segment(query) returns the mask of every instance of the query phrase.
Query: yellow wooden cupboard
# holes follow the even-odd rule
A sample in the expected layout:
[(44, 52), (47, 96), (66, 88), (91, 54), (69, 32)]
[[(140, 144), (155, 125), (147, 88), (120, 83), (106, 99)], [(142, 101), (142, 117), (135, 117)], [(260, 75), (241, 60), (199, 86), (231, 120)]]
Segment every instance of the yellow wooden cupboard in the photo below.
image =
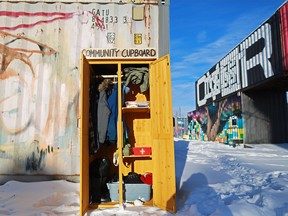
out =
[[(174, 159), (173, 121), (172, 112), (172, 97), (169, 54), (156, 60), (125, 60), (121, 59), (107, 60), (87, 60), (83, 54), (81, 60), (81, 85), (80, 108), (81, 153), (80, 160), (81, 165), (80, 176), (80, 210), (82, 215), (89, 210), (93, 209), (114, 207), (117, 204), (122, 204), (126, 201), (123, 198), (123, 177), (130, 172), (142, 173), (150, 171), (153, 175), (153, 183), (151, 193), (151, 199), (143, 204), (146, 206), (152, 206), (175, 213), (176, 211), (176, 204), (175, 200), (176, 196), (175, 170)], [(92, 79), (108, 77), (112, 77), (114, 82), (118, 84), (118, 89), (121, 89), (121, 83), (124, 81), (123, 68), (132, 67), (142, 67), (144, 66), (149, 68), (149, 89), (141, 93), (138, 86), (133, 84), (129, 85), (131, 91), (125, 97), (125, 101), (131, 101), (144, 100), (150, 102), (150, 106), (146, 107), (128, 108), (123, 105), (123, 96), (122, 91), (118, 91), (118, 111), (117, 134), (117, 144), (109, 146), (101, 146), (95, 154), (89, 154), (89, 87)], [(119, 148), (119, 165), (115, 167), (112, 163), (110, 173), (118, 173), (119, 177), (119, 201), (102, 203), (98, 204), (90, 203), (89, 196), (89, 164), (96, 158), (106, 157), (112, 161), (114, 152)], [(124, 156), (121, 150), (123, 147), (123, 118), (130, 129), (128, 136), (132, 147), (151, 147), (153, 154), (141, 156), (135, 155)]]

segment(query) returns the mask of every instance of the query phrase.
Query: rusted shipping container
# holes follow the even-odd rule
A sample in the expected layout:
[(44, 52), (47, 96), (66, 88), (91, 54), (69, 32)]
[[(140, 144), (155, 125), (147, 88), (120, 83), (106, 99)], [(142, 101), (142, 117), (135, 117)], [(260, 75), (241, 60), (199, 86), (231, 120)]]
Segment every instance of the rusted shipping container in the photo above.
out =
[[(0, 9), (0, 129), (0, 182), (20, 176), (35, 180), (39, 177), (68, 179), (80, 181), (80, 214), (83, 215), (91, 209), (115, 206), (115, 196), (119, 204), (123, 204), (125, 188), (130, 186), (121, 178), (134, 171), (142, 175), (148, 172), (153, 180), (153, 187), (144, 187), (149, 189), (145, 205), (154, 206), (172, 212), (176, 212), (176, 190), (174, 160), (174, 152), (169, 44), (169, 1), (143, 0), (61, 1), (33, 1), (0, 1)], [(132, 148), (149, 149), (153, 151), (148, 155), (123, 155), (121, 150), (129, 145)], [(106, 183), (112, 180), (112, 174), (118, 175), (119, 189), (108, 198)], [(94, 165), (103, 160), (107, 160), (106, 179), (97, 180), (100, 171)], [(121, 92), (123, 82), (127, 90), (126, 102), (138, 103), (139, 107), (126, 107)], [(104, 203), (98, 198), (99, 193), (106, 198)], [(108, 83), (107, 89), (103, 91), (103, 85)], [(100, 95), (107, 98), (99, 102)], [(119, 161), (112, 166), (114, 159)], [(163, 173), (157, 172), (164, 167)], [(107, 107), (108, 99), (110, 103), (111, 107)], [(131, 130), (125, 130), (128, 126)]]
[[(80, 69), (80, 54), (84, 48), (86, 57), (113, 58), (120, 56), (124, 59), (131, 58), (157, 59), (159, 54), (158, 5), (157, 1), (136, 1), (144, 4), (133, 4), (128, 1), (121, 1), (127, 4), (121, 4), (117, 1), (94, 1), (97, 3), (90, 3), (72, 2), (68, 3), (56, 2), (51, 3), (24, 1), (14, 2), (0, 1), (0, 54), (1, 59), (0, 86), (0, 175), (22, 174), (53, 175), (79, 175), (79, 130), (76, 125), (79, 118)], [(98, 48), (93, 50), (87, 50), (90, 48)]]

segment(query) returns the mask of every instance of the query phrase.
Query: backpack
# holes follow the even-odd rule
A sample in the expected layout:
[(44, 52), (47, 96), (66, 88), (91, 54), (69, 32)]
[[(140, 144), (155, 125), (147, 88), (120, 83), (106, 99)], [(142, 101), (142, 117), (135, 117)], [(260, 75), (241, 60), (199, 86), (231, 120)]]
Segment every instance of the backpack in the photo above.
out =
[(95, 203), (99, 203), (102, 201), (106, 201), (109, 196), (109, 191), (106, 184), (108, 182), (109, 178), (110, 164), (111, 166), (110, 160), (106, 158), (98, 158), (100, 159), (96, 159), (90, 163), (89, 170), (89, 180), (90, 184), (89, 186), (90, 202)]

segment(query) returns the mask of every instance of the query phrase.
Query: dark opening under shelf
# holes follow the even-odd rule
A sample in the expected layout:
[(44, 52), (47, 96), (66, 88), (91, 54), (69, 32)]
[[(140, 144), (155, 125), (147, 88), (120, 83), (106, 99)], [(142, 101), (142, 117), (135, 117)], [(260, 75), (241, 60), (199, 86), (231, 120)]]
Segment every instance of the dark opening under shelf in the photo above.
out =
[(134, 107), (136, 108), (132, 107), (134, 108), (123, 107), (122, 110), (123, 113), (135, 112), (148, 113), (150, 112), (150, 107)]

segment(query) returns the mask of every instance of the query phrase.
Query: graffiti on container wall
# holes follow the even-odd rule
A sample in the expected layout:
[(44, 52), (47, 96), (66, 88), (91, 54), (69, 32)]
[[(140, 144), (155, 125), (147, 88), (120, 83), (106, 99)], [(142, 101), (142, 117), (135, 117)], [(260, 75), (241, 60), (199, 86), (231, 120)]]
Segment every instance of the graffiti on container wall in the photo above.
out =
[(274, 37), (276, 35), (280, 35), (279, 24), (275, 22), (276, 18), (269, 20), (257, 29), (222, 59), (196, 82), (196, 94), (197, 99), (196, 102), (198, 107), (210, 104), (214, 101), (217, 101), (240, 90), (250, 87), (273, 76), (282, 72), (282, 56), (280, 46), (280, 40)]
[[(105, 29), (104, 21), (104, 17), (103, 16), (102, 21), (99, 17), (100, 13), (99, 12), (95, 13), (95, 9), (91, 9), (93, 10), (90, 12), (88, 12), (92, 14), (92, 25), (91, 27), (92, 29), (97, 28), (103, 30)], [(115, 22), (116, 23), (118, 22), (118, 18), (116, 17), (114, 22), (113, 23)], [(108, 16), (109, 14), (109, 9), (108, 11)], [(113, 21), (113, 16), (112, 19)]]
[[(10, 34), (7, 27), (0, 27), (6, 31), (0, 30), (0, 36), (1, 40), (0, 49), (1, 62), (0, 79), (0, 87), (1, 91), (0, 106), (1, 153), (0, 158), (7, 159), (2, 164), (8, 163), (7, 166), (0, 166), (3, 168), (2, 173), (11, 173), (8, 158), (12, 160), (13, 168), (17, 173), (25, 171), (31, 172), (40, 171), (50, 162), (45, 160), (54, 157), (47, 154), (61, 154), (61, 151), (65, 151), (69, 144), (64, 142), (55, 144), (54, 136), (64, 135), (69, 127), (69, 114), (77, 116), (76, 110), (78, 97), (79, 93), (69, 94), (71, 86), (66, 82), (60, 81), (55, 73), (57, 60), (59, 55), (58, 51), (47, 45), (32, 38), (25, 37), (26, 33)], [(21, 29), (21, 32), (45, 22), (45, 20), (39, 20), (38, 22), (25, 24), (16, 25), (8, 28), (14, 30)], [(47, 14), (39, 13), (34, 14), (24, 13), (7, 13), (0, 13), (9, 17), (28, 16), (43, 16), (53, 17), (56, 13)], [(78, 84), (75, 76), (74, 81), (69, 78), (66, 79)], [(35, 33), (44, 33), (42, 29)], [(62, 158), (63, 162), (66, 158)]]
[(243, 123), (241, 107), (241, 100), (240, 96), (235, 95), (214, 104), (208, 106), (202, 107), (194, 111), (188, 113), (188, 133), (189, 139), (195, 140), (216, 141), (227, 143), (232, 143), (234, 139), (243, 140)]
[[(52, 174), (69, 175), (79, 174), (80, 140), (80, 130), (76, 127), (79, 116), (80, 74), (80, 54), (83, 49), (94, 47), (105, 49), (123, 49), (132, 46), (128, 36), (132, 28), (130, 23), (118, 22), (119, 27), (113, 28), (114, 23), (104, 23), (106, 28), (91, 28), (92, 24), (96, 22), (91, 12), (96, 4), (53, 4), (37, 3), (33, 4), (25, 3), (17, 4), (6, 2), (0, 2), (0, 126), (0, 174)], [(121, 17), (132, 13), (132, 5), (96, 5), (100, 11), (109, 9), (109, 14)], [(117, 44), (116, 37), (128, 39), (121, 45)], [(138, 24), (150, 34), (143, 21)], [(103, 24), (102, 17), (95, 12), (99, 19), (98, 25)], [(143, 41), (143, 51), (147, 46), (148, 41)], [(151, 44), (156, 47), (156, 41)], [(107, 25), (112, 29), (108, 31)], [(106, 38), (109, 33), (109, 40)]]

